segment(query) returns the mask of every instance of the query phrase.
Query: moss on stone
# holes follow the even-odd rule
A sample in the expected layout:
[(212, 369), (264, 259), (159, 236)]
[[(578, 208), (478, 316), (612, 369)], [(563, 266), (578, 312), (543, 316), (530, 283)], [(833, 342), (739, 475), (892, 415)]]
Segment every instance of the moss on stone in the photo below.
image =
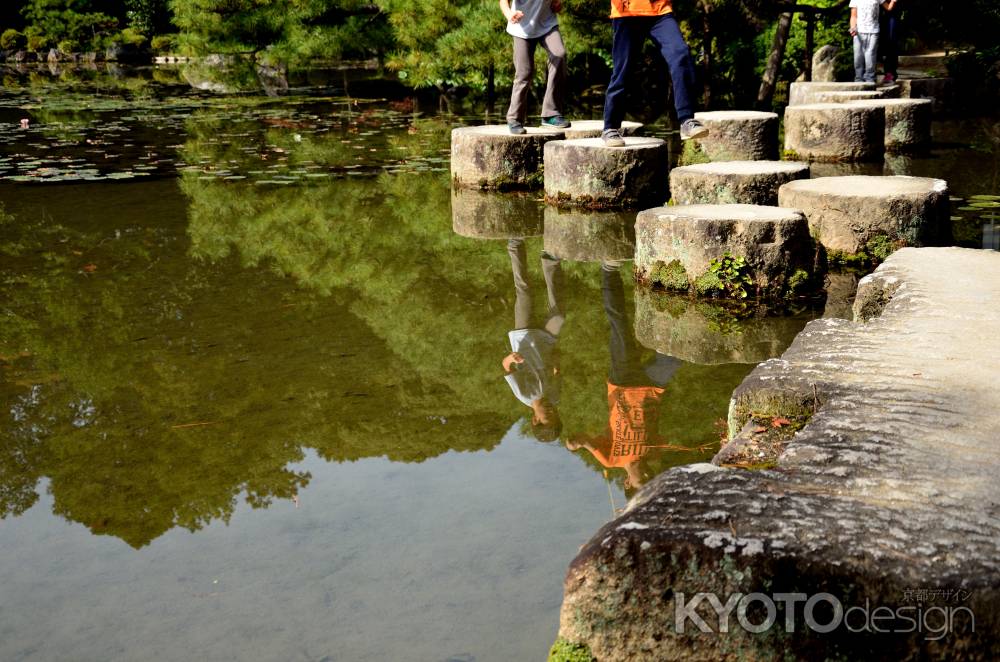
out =
[(586, 644), (574, 643), (560, 637), (556, 641), (550, 650), (548, 658), (548, 662), (592, 662), (594, 658), (589, 648)]
[(708, 271), (696, 280), (694, 286), (698, 294), (702, 296), (710, 296), (722, 292), (724, 289), (723, 284), (716, 272)]
[(673, 292), (685, 292), (689, 290), (690, 286), (686, 270), (678, 260), (674, 260), (669, 263), (661, 261), (655, 262), (649, 271), (648, 278), (651, 285), (661, 287), (665, 290)]
[(789, 278), (787, 282), (787, 287), (790, 294), (798, 294), (807, 290), (808, 289), (812, 279), (810, 274), (802, 268), (795, 270)]
[(689, 140), (684, 142), (683, 149), (680, 159), (682, 165), (692, 165), (710, 163), (711, 159), (703, 149), (695, 141)]

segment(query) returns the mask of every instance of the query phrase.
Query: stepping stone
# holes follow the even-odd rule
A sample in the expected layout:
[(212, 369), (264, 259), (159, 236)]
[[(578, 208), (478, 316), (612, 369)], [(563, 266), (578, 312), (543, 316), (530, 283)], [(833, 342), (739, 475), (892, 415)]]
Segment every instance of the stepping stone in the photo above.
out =
[(887, 152), (912, 151), (929, 147), (931, 140), (931, 127), (933, 111), (933, 102), (928, 99), (888, 99), (854, 101), (850, 104), (866, 107), (883, 107), (885, 114), (885, 134), (884, 144)]
[(865, 261), (859, 254), (882, 260), (899, 247), (931, 245), (941, 240), (949, 225), (949, 199), (947, 182), (938, 178), (847, 176), (795, 181), (784, 185), (779, 192), (779, 206), (804, 212), (812, 233), (827, 250), (832, 261), (854, 256)]
[[(602, 134), (604, 124), (603, 120), (574, 120), (571, 127), (564, 129), (565, 139), (599, 138)], [(641, 134), (644, 124), (636, 122), (625, 121), (620, 128), (620, 133), (624, 136), (631, 136)]]
[(804, 105), (816, 103), (815, 95), (819, 93), (837, 91), (873, 91), (877, 88), (875, 83), (859, 82), (792, 82), (789, 89), (789, 105)]
[(923, 76), (944, 76), (948, 74), (947, 63), (947, 54), (943, 52), (909, 55), (900, 55), (898, 59), (898, 69), (913, 70)]
[(874, 90), (844, 91), (829, 91), (817, 92), (812, 95), (814, 100), (813, 103), (843, 103), (858, 100), (899, 98), (901, 93), (901, 88), (897, 85), (879, 87)]
[(487, 125), (482, 126), (454, 128), (451, 135), (451, 173), (454, 187), (504, 190), (541, 188), (542, 180), (543, 146), (549, 141), (561, 139), (564, 134), (560, 131), (528, 126), (526, 135), (512, 135), (506, 125)]
[(606, 147), (600, 138), (552, 141), (546, 144), (544, 150), (545, 173), (544, 178), (546, 200), (555, 204), (579, 206), (598, 209), (621, 209), (646, 207), (664, 203), (668, 192), (668, 148), (665, 141), (655, 138), (627, 137), (625, 147)]
[(904, 98), (917, 99), (931, 99), (933, 103), (933, 111), (936, 116), (947, 114), (951, 109), (954, 98), (954, 82), (952, 78), (942, 77), (944, 78), (919, 78), (901, 79), (896, 82), (901, 88), (900, 96)]
[(775, 207), (733, 204), (729, 205), (684, 205), (661, 207), (640, 212), (637, 218), (635, 268), (637, 281), (647, 286), (682, 292), (693, 288), (697, 294), (712, 295), (719, 284), (718, 272), (712, 268), (712, 262), (723, 258), (725, 254), (745, 260), (745, 273), (753, 282), (744, 286), (747, 294), (774, 297), (820, 285), (814, 277), (815, 248), (805, 217), (799, 211)]
[(453, 227), (455, 233), (465, 237), (477, 239), (502, 239), (541, 236), (543, 232), (543, 218), (542, 207), (535, 196), (515, 193), (501, 194), (465, 189), (453, 189), (451, 198)]
[(813, 315), (768, 315), (765, 307), (751, 307), (749, 314), (733, 311), (732, 306), (708, 301), (692, 302), (687, 296), (651, 291), (640, 288), (635, 292), (635, 338), (642, 346), (687, 362), (701, 365), (740, 364), (756, 364), (782, 354)]
[(854, 161), (881, 160), (884, 150), (885, 112), (882, 107), (865, 107), (849, 104), (826, 103), (785, 107), (785, 157), (804, 160), (829, 161)]
[(695, 118), (701, 121), (709, 130), (708, 136), (702, 139), (686, 141), (683, 159), (684, 164), (702, 163), (706, 161), (726, 161), (771, 160), (778, 158), (778, 136), (779, 118), (776, 113), (752, 111), (713, 111), (696, 113)]
[(810, 163), (811, 178), (847, 176), (857, 175), (880, 176), (886, 173), (886, 161), (858, 162), (825, 162), (815, 161)]
[(551, 255), (567, 261), (576, 262), (629, 261), (633, 259), (635, 248), (635, 214), (631, 212), (594, 211), (546, 206), (544, 213), (544, 249)]
[(809, 179), (810, 167), (805, 163), (780, 161), (726, 161), (693, 165), (675, 168), (670, 173), (671, 202), (678, 205), (703, 204), (731, 204), (778, 205), (778, 191), (782, 185), (797, 179)]

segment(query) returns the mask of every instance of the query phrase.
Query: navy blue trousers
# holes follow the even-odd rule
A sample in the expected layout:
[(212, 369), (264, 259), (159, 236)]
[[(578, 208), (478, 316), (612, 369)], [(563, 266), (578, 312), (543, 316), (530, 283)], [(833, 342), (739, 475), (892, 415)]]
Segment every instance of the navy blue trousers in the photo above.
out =
[(635, 64), (640, 60), (645, 39), (650, 38), (657, 45), (668, 67), (672, 81), (675, 107), (678, 119), (682, 122), (693, 117), (694, 113), (693, 91), (695, 86), (695, 69), (688, 47), (672, 14), (653, 17), (629, 17), (612, 19), (613, 35), (612, 57), (613, 61), (613, 73), (607, 90), (604, 114), (604, 129), (620, 128), (626, 112), (626, 80)]

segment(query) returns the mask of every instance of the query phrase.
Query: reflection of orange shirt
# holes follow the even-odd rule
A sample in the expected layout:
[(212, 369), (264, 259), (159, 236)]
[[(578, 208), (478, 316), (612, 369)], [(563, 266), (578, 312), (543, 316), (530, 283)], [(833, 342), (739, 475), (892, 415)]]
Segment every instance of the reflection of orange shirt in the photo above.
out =
[(608, 383), (609, 430), (605, 437), (595, 440), (591, 452), (602, 465), (609, 468), (619, 468), (635, 463), (646, 454), (651, 436), (656, 434), (659, 411), (657, 406), (664, 392), (663, 388), (651, 386), (619, 386)]
[(658, 16), (670, 13), (672, 12), (672, 4), (671, 0), (612, 0), (611, 5), (611, 18), (617, 18), (633, 16)]

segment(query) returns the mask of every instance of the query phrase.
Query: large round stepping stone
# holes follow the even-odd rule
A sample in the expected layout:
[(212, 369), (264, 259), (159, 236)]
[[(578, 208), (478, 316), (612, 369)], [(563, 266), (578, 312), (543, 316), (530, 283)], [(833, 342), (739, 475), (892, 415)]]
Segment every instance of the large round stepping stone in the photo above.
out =
[(947, 182), (939, 179), (909, 177), (847, 176), (796, 181), (785, 185), (779, 191), (779, 206), (802, 211), (807, 218), (811, 232), (828, 250), (832, 261), (838, 261), (838, 253), (855, 257), (864, 252), (868, 258), (881, 260), (898, 247), (932, 245), (938, 242), (949, 223), (949, 200)]
[(671, 201), (678, 205), (701, 204), (734, 204), (777, 205), (779, 188), (790, 181), (809, 178), (811, 169), (807, 163), (779, 161), (726, 161), (673, 168), (670, 174)]
[(792, 82), (789, 89), (789, 105), (805, 105), (817, 102), (816, 97), (818, 93), (837, 91), (872, 91), (876, 89), (876, 83), (860, 82)]
[(809, 314), (789, 315), (768, 315), (765, 306), (754, 307), (737, 315), (730, 306), (704, 300), (694, 303), (686, 296), (638, 288), (635, 294), (635, 332), (637, 341), (645, 347), (690, 363), (705, 365), (733, 364), (755, 364), (780, 356), (813, 316)]
[(915, 99), (931, 99), (933, 103), (933, 111), (935, 115), (944, 115), (950, 111), (954, 101), (954, 79), (945, 77), (941, 78), (910, 78), (897, 81), (901, 89), (900, 97)]
[(506, 125), (487, 125), (482, 126), (454, 128), (451, 135), (451, 173), (454, 187), (507, 190), (541, 188), (542, 182), (543, 147), (546, 143), (564, 137), (561, 131), (529, 126), (525, 135), (512, 135)]
[(749, 294), (757, 293), (763, 296), (777, 296), (818, 286), (814, 277), (815, 249), (805, 217), (799, 211), (768, 206), (738, 205), (683, 205), (662, 207), (639, 212), (636, 223), (636, 278), (640, 283), (673, 291), (695, 290), (699, 295), (717, 294), (720, 281), (718, 270), (712, 268), (712, 260), (720, 260), (727, 254), (745, 261), (744, 273), (753, 281), (742, 287)]
[(516, 193), (501, 194), (465, 189), (453, 189), (451, 198), (453, 227), (454, 232), (462, 236), (477, 239), (506, 239), (543, 235), (543, 209), (536, 196)]
[(567, 261), (578, 262), (624, 261), (633, 259), (635, 247), (635, 214), (631, 212), (595, 211), (547, 206), (544, 213), (544, 249), (549, 254)]
[(668, 189), (668, 148), (665, 141), (655, 138), (627, 137), (625, 147), (607, 147), (600, 138), (555, 141), (547, 143), (544, 148), (544, 179), (546, 199), (555, 204), (580, 206), (597, 209), (636, 208), (660, 204), (666, 200)]
[[(563, 130), (565, 139), (599, 138), (603, 134), (604, 120), (574, 120), (569, 128)], [(622, 136), (631, 136), (641, 134), (644, 125), (638, 122), (624, 121), (619, 129)]]
[(854, 161), (881, 160), (884, 152), (885, 112), (883, 108), (831, 103), (789, 106), (785, 110), (785, 153), (788, 158), (823, 161)]
[(884, 144), (887, 151), (893, 152), (919, 150), (928, 147), (931, 141), (931, 127), (933, 111), (933, 102), (928, 99), (880, 99), (850, 102), (854, 105), (884, 108), (885, 122)]
[(778, 155), (778, 138), (779, 118), (776, 113), (753, 111), (713, 111), (696, 113), (695, 118), (702, 122), (710, 131), (705, 138), (685, 142), (684, 163), (697, 163), (706, 161), (774, 160)]

